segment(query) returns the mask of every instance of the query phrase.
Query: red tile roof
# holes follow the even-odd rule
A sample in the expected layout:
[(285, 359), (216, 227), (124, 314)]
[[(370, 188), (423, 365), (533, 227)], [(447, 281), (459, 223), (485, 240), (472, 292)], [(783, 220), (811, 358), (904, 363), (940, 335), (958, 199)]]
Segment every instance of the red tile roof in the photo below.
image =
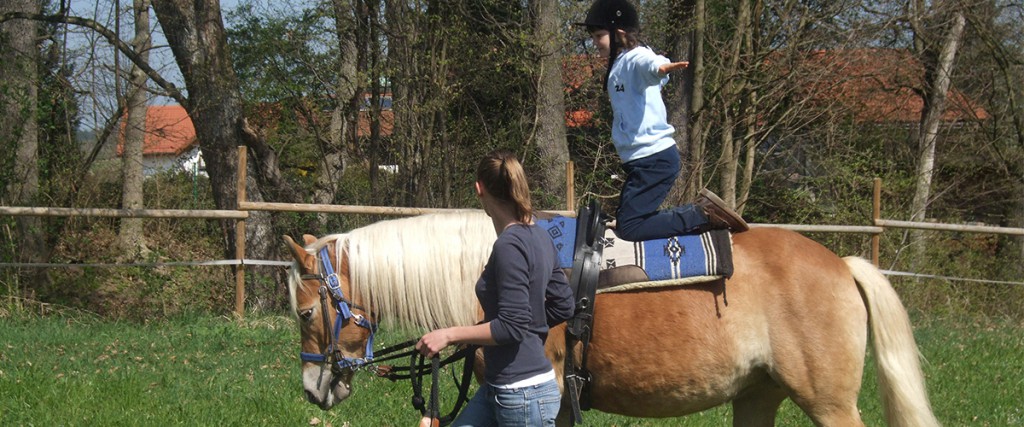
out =
[[(919, 94), (923, 87), (923, 66), (907, 50), (889, 49), (855, 49), (838, 51), (816, 51), (791, 66), (792, 71), (808, 75), (817, 75), (816, 84), (808, 88), (807, 92), (819, 105), (828, 104), (839, 106), (852, 114), (857, 123), (912, 123), (920, 121), (924, 103)], [(194, 126), (184, 108), (178, 105), (148, 106), (144, 150), (144, 155), (179, 155), (197, 143)], [(564, 62), (564, 81), (567, 92), (580, 88), (587, 79), (601, 78), (593, 74), (604, 71), (599, 58), (584, 55), (567, 58)], [(987, 111), (956, 88), (949, 90), (943, 121), (982, 120), (989, 118)], [(566, 124), (570, 127), (589, 126), (593, 116), (592, 112), (583, 109), (566, 112)], [(381, 112), (381, 135), (387, 137), (393, 132), (394, 112), (388, 108)], [(274, 123), (280, 107), (276, 105), (266, 105), (255, 114), (265, 123)], [(369, 135), (369, 122), (367, 112), (360, 110), (357, 131), (361, 138)], [(124, 126), (122, 122), (117, 152), (120, 157), (123, 150)]]
[[(896, 49), (854, 49), (838, 51), (815, 51), (793, 66), (794, 71), (806, 76), (817, 76), (811, 80), (817, 82), (807, 87), (807, 93), (817, 105), (833, 105), (846, 111), (859, 123), (912, 123), (920, 121), (925, 103), (921, 96), (924, 86), (924, 66), (906, 50)], [(947, 95), (946, 108), (941, 121), (950, 122), (988, 119), (989, 115), (984, 109), (956, 88), (951, 88)]]
[[(814, 105), (839, 107), (849, 113), (857, 123), (915, 123), (920, 121), (924, 103), (920, 95), (923, 87), (923, 66), (907, 50), (887, 49), (853, 49), (834, 51), (816, 51), (790, 64), (780, 64), (781, 60), (775, 59), (766, 62), (769, 72), (774, 67), (787, 69), (780, 72), (798, 73), (816, 83), (806, 87), (803, 96), (810, 97)], [(563, 77), (567, 92), (580, 88), (588, 79), (601, 78), (594, 73), (604, 73), (603, 61), (593, 56), (579, 55), (565, 60)], [(947, 106), (942, 118), (944, 122), (971, 120), (986, 120), (989, 116), (987, 111), (956, 88), (951, 88), (947, 96)], [(569, 127), (588, 126), (593, 114), (584, 109), (566, 112), (566, 122)]]
[[(148, 106), (147, 111), (143, 156), (166, 155), (177, 156), (191, 148), (197, 142), (195, 129), (191, 120), (184, 108), (179, 105), (164, 105), (160, 106)], [(122, 120), (117, 149), (118, 156), (122, 155), (124, 142), (126, 123)]]
[[(386, 109), (380, 111), (380, 137), (388, 137), (393, 133), (395, 116), (394, 115), (394, 111), (390, 109)], [(357, 133), (358, 137), (369, 137), (371, 133), (369, 115), (369, 111), (360, 111), (358, 114)]]

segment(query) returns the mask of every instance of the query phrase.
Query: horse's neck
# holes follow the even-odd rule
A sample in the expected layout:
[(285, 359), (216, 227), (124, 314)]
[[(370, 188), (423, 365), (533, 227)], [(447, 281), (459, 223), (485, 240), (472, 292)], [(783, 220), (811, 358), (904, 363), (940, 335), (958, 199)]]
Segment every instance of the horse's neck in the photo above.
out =
[(474, 286), (490, 253), (494, 238), (493, 224), (486, 216), (478, 213), (428, 215), (379, 223), (355, 231), (348, 236), (345, 254), (348, 258), (351, 284), (355, 293), (366, 298), (379, 315), (404, 327), (433, 329), (439, 327), (474, 324), (479, 318), (479, 308), (474, 291)]

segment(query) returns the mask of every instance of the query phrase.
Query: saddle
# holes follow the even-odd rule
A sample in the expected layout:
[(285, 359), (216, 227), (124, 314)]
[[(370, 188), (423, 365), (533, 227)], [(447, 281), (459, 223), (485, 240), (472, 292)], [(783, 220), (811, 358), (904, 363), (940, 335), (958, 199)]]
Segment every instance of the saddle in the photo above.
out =
[(536, 219), (537, 225), (546, 230), (552, 239), (558, 254), (560, 267), (567, 270), (567, 274), (578, 267), (577, 262), (583, 248), (581, 241), (585, 243), (593, 241), (591, 249), (601, 250), (601, 258), (597, 260), (599, 293), (616, 291), (619, 285), (641, 283), (644, 287), (661, 286), (670, 286), (710, 281), (723, 277), (731, 277), (733, 271), (731, 234), (728, 230), (720, 229), (645, 241), (629, 241), (618, 238), (613, 231), (604, 229), (607, 217), (599, 217), (596, 225), (592, 219), (583, 217), (588, 215), (593, 206), (580, 209), (579, 218), (556, 216)]
[[(699, 234), (679, 236), (642, 242), (629, 242), (617, 238), (612, 231), (606, 229), (607, 218), (601, 212), (596, 199), (578, 212), (577, 218), (559, 217), (538, 219), (537, 224), (548, 231), (559, 254), (561, 268), (570, 268), (569, 283), (576, 300), (576, 310), (573, 317), (567, 321), (566, 338), (566, 354), (563, 377), (572, 410), (570, 416), (572, 424), (582, 423), (582, 411), (591, 409), (587, 384), (592, 380), (587, 365), (588, 346), (591, 339), (594, 311), (593, 303), (597, 293), (623, 291), (645, 287), (668, 286), (707, 282), (732, 275), (731, 236), (728, 230), (710, 230)], [(580, 352), (580, 364), (576, 363), (577, 344)]]

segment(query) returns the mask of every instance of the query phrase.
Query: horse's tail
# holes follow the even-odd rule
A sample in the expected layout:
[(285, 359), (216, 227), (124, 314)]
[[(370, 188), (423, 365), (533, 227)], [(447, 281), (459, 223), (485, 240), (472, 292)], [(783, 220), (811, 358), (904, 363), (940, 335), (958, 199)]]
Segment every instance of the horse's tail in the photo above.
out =
[(887, 278), (872, 264), (860, 257), (845, 257), (845, 261), (863, 293), (868, 311), (879, 385), (887, 422), (891, 426), (940, 426), (932, 411), (920, 366), (918, 349), (915, 343), (909, 318), (905, 309)]

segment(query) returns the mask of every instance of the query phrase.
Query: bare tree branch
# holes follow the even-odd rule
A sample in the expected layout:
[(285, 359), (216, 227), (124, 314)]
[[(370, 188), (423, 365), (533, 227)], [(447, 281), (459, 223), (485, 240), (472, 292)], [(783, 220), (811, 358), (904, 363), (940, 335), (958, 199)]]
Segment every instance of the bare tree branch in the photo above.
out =
[(102, 36), (149, 76), (153, 81), (164, 89), (168, 95), (183, 106), (188, 106), (188, 100), (174, 84), (166, 80), (134, 51), (131, 46), (118, 38), (114, 32), (101, 24), (91, 19), (61, 14), (49, 15), (20, 12), (10, 12), (0, 16), (0, 24), (10, 20), (23, 19), (54, 23), (60, 23), (80, 26), (94, 30)]

